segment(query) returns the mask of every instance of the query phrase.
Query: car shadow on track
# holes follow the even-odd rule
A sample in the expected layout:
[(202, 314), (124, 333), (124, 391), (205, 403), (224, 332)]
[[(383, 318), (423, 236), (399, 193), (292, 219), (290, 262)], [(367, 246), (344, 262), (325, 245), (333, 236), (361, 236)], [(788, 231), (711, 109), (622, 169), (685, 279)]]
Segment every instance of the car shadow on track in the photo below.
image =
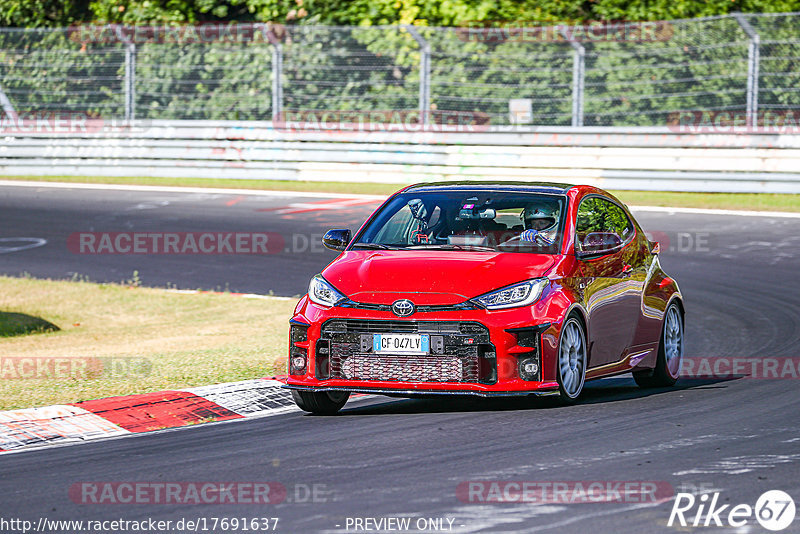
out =
[(652, 388), (643, 389), (637, 386), (632, 377), (614, 377), (588, 382), (578, 404), (593, 404), (642, 398), (646, 397), (691, 389), (725, 389), (724, 383), (742, 378), (741, 376), (729, 377), (681, 379), (672, 387)]
[[(338, 416), (439, 413), (508, 411), (570, 408), (559, 403), (557, 398), (528, 396), (520, 397), (486, 398), (469, 396), (434, 396), (405, 399), (395, 399), (389, 402), (361, 406), (345, 407)], [(657, 395), (674, 393), (690, 389), (725, 389), (725, 382), (736, 380), (742, 377), (680, 379), (674, 387), (643, 389), (637, 386), (631, 377), (614, 377), (593, 381), (587, 383), (579, 401), (576, 406), (633, 400)]]

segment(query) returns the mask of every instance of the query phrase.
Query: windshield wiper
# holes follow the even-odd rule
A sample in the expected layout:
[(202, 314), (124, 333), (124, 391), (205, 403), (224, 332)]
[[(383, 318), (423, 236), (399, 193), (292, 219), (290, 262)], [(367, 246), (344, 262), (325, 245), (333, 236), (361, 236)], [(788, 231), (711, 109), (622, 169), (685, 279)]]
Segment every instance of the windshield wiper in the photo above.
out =
[(411, 249), (425, 249), (448, 250), (464, 250), (485, 251), (496, 252), (496, 249), (487, 246), (473, 245), (445, 244), (432, 244), (430, 245), (413, 245), (406, 248)]
[(399, 247), (394, 247), (379, 243), (356, 243), (351, 247), (354, 248), (374, 249), (387, 250), (399, 250)]

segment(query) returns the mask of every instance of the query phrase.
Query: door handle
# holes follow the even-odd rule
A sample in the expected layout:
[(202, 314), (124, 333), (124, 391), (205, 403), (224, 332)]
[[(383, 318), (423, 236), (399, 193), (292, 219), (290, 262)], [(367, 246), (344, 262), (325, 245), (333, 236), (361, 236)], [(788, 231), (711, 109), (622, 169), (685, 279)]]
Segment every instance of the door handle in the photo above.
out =
[(622, 270), (622, 274), (623, 276), (627, 276), (631, 275), (634, 269), (633, 269), (632, 265), (628, 264), (626, 264)]

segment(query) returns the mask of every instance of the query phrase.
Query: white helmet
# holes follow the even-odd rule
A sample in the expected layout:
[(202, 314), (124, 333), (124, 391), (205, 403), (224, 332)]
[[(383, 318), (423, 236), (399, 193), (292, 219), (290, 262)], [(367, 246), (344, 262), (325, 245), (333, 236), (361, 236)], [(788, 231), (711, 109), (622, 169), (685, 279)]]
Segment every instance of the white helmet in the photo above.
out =
[(556, 206), (551, 206), (539, 204), (529, 204), (523, 211), (522, 216), (525, 228), (540, 231), (544, 231), (552, 229), (558, 223), (558, 210)]

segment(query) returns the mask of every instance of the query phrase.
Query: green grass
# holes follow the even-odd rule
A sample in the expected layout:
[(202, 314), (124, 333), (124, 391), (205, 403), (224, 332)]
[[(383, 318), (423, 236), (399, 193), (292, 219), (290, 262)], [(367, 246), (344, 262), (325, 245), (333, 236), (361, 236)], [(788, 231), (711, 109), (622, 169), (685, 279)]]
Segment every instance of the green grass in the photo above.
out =
[(639, 205), (738, 210), (800, 212), (800, 195), (790, 194), (761, 194), (739, 193), (691, 193), (669, 192), (629, 191), (612, 191), (620, 200), (629, 205)]
[[(285, 366), (288, 323), (295, 301), (281, 298), (251, 299), (225, 294), (176, 294), (164, 290), (109, 284), (0, 277), (0, 337), (0, 366), (0, 410), (41, 406), (113, 396), (220, 383), (282, 374)], [(23, 357), (33, 362), (60, 362), (76, 372), (62, 372), (59, 378), (23, 378), (19, 377)]]
[[(300, 181), (216, 179), (167, 178), (141, 177), (92, 177), (52, 176), (48, 177), (0, 176), (0, 179), (34, 181), (171, 186), (225, 188), (293, 191), (388, 195), (401, 188), (402, 184), (394, 184)], [(698, 208), (769, 211), (800, 212), (800, 195), (784, 194), (720, 193), (699, 193), (632, 191), (612, 191), (619, 199), (627, 204), (634, 205), (668, 206)]]

